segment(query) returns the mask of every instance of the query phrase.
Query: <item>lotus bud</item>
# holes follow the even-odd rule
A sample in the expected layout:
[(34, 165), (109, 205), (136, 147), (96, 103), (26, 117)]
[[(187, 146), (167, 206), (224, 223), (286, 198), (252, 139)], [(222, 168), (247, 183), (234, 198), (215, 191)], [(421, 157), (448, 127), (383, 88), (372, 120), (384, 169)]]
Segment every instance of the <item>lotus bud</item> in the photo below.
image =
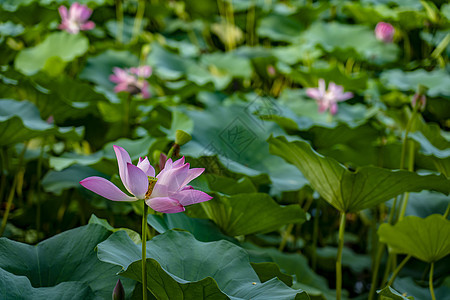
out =
[(393, 38), (395, 31), (394, 27), (391, 24), (383, 22), (379, 22), (376, 26), (375, 31), (375, 35), (377, 39), (383, 42), (387, 43), (391, 43), (393, 40)]
[(190, 135), (184, 131), (180, 130), (176, 130), (175, 139), (175, 143), (180, 146), (184, 145), (192, 139), (191, 135)]
[(115, 287), (113, 291), (112, 298), (114, 300), (125, 300), (125, 292), (122, 284), (120, 280), (120, 278), (117, 282)]

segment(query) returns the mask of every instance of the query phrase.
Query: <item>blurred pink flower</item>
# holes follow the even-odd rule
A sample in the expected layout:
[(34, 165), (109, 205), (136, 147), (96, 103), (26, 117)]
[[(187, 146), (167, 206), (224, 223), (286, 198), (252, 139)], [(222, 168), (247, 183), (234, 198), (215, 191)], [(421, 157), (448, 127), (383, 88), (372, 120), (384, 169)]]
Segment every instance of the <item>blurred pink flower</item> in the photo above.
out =
[(375, 35), (377, 39), (386, 43), (391, 43), (393, 40), (393, 38), (395, 31), (394, 27), (391, 24), (383, 22), (380, 22), (376, 25), (375, 30)]
[(81, 30), (90, 30), (95, 27), (95, 23), (88, 20), (92, 13), (92, 10), (87, 7), (86, 5), (82, 5), (76, 2), (70, 6), (69, 10), (64, 6), (59, 6), (59, 11), (62, 21), (58, 28), (72, 34), (77, 34)]
[(123, 184), (127, 190), (133, 197), (127, 195), (123, 192), (111, 182), (101, 177), (94, 176), (86, 178), (79, 182), (82, 186), (112, 201), (134, 201), (144, 199), (147, 205), (156, 211), (167, 213), (175, 213), (185, 211), (185, 206), (210, 200), (212, 197), (205, 193), (194, 189), (187, 184), (204, 172), (204, 168), (196, 168), (190, 169), (189, 163), (185, 163), (184, 157), (174, 162), (170, 158), (165, 162), (165, 166), (155, 179), (155, 169), (151, 166), (147, 157), (139, 159), (137, 166), (132, 164), (129, 154), (122, 147), (114, 146), (114, 150), (117, 158), (119, 170), (119, 174)]
[(412, 99), (411, 103), (413, 108), (417, 105), (418, 105), (417, 109), (418, 111), (422, 111), (425, 109), (426, 103), (426, 96), (423, 94), (415, 93)]
[(149, 86), (148, 82), (144, 79), (150, 77), (152, 70), (150, 66), (141, 66), (141, 67), (126, 69), (128, 68), (123, 69), (116, 67), (113, 70), (114, 75), (110, 75), (109, 80), (117, 84), (113, 91), (117, 93), (123, 91), (129, 92), (130, 94), (135, 95), (140, 94), (142, 98), (146, 99), (150, 97)]
[(353, 93), (349, 92), (344, 93), (344, 89), (343, 87), (332, 82), (329, 83), (328, 90), (326, 90), (326, 84), (324, 79), (319, 79), (319, 84), (318, 88), (308, 88), (305, 93), (310, 97), (316, 100), (319, 106), (319, 112), (324, 112), (329, 109), (332, 115), (336, 114), (338, 110), (337, 102), (345, 101), (353, 97)]

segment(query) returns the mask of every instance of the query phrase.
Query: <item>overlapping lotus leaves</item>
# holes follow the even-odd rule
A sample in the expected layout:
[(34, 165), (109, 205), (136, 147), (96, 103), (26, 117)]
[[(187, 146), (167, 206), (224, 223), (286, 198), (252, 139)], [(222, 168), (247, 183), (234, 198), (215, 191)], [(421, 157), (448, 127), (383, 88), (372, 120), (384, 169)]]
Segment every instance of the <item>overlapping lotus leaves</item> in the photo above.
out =
[(372, 207), (404, 192), (416, 192), (426, 189), (438, 191), (446, 194), (450, 194), (450, 184), (444, 175), (421, 175), (403, 170), (395, 171), (374, 167), (361, 167), (352, 172), (332, 158), (325, 157), (315, 152), (307, 142), (298, 140), (290, 142), (284, 137), (272, 137), (268, 139), (271, 152), (282, 157), (287, 161), (295, 165), (309, 181), (313, 188), (317, 190), (323, 198), (341, 212), (355, 212)]
[[(99, 261), (96, 256), (95, 247), (112, 234), (101, 225), (91, 224), (70, 230), (46, 240), (34, 246), (13, 241), (6, 238), (0, 238), (0, 268), (4, 270), (0, 277), (0, 287), (8, 284), (13, 280), (18, 280), (24, 284), (16, 285), (18, 289), (0, 289), (7, 295), (7, 299), (13, 299), (14, 294), (25, 295), (31, 293), (38, 295), (54, 295), (54, 300), (58, 296), (69, 298), (62, 289), (66, 288), (72, 291), (77, 288), (78, 293), (74, 293), (70, 299), (83, 299), (93, 293), (96, 298), (105, 299), (109, 298), (118, 278), (115, 274), (119, 271), (119, 267)], [(134, 285), (132, 281), (124, 281), (124, 286), (129, 293)]]
[[(227, 241), (205, 243), (197, 241), (192, 235), (186, 232), (169, 231), (161, 235), (155, 237), (147, 243), (147, 271), (148, 289), (159, 299), (177, 299), (181, 298), (192, 299), (275, 299), (310, 299), (304, 291), (291, 289), (275, 278), (262, 284), (249, 262), (247, 253), (239, 247)], [(141, 247), (134, 244), (125, 232), (120, 231), (111, 235), (111, 237), (98, 245), (98, 258), (102, 261), (121, 266), (125, 270), (119, 274), (141, 282)]]
[(400, 221), (396, 225), (391, 225), (386, 223), (381, 225), (378, 231), (379, 236), (381, 241), (389, 246), (390, 250), (396, 253), (411, 255), (428, 263), (435, 262), (449, 254), (450, 254), (450, 222), (441, 215), (435, 214), (424, 219), (414, 216), (409, 216)]
[(54, 63), (60, 61), (62, 63), (69, 62), (82, 55), (88, 50), (89, 42), (87, 38), (81, 35), (72, 35), (65, 32), (56, 32), (48, 35), (42, 43), (34, 47), (22, 50), (17, 56), (15, 60), (15, 66), (18, 70), (27, 75), (33, 75), (45, 67), (50, 59)]
[[(270, 154), (266, 140), (271, 132), (283, 132), (276, 125), (261, 120), (258, 116), (267, 110), (274, 114), (278, 114), (278, 107), (268, 98), (255, 95), (252, 102), (247, 103), (239, 101), (225, 105), (221, 105), (217, 95), (206, 93), (202, 95), (208, 107), (203, 111), (189, 111), (185, 112), (194, 120), (194, 128), (191, 141), (183, 147), (183, 154), (196, 158), (217, 155), (220, 161), (225, 167), (233, 172), (247, 175), (251, 177), (267, 174), (272, 182), (272, 194), (282, 191), (295, 190), (305, 185), (306, 181), (298, 170), (281, 159)], [(210, 166), (207, 162), (203, 165), (208, 171)]]
[(443, 97), (450, 97), (450, 75), (446, 71), (439, 69), (428, 72), (423, 69), (419, 69), (411, 72), (404, 72), (398, 69), (384, 71), (381, 75), (380, 80), (387, 88), (396, 89), (403, 91), (408, 91), (413, 92), (417, 90), (419, 84), (428, 87), (427, 95), (434, 97), (442, 96)]
[(79, 140), (83, 131), (82, 128), (66, 127), (57, 127), (48, 123), (41, 119), (39, 111), (34, 104), (27, 101), (17, 101), (9, 99), (0, 99), (0, 122), (1, 126), (0, 133), (1, 137), (0, 142), (0, 146), (12, 144), (25, 141), (35, 137), (49, 135), (55, 135), (74, 140)]

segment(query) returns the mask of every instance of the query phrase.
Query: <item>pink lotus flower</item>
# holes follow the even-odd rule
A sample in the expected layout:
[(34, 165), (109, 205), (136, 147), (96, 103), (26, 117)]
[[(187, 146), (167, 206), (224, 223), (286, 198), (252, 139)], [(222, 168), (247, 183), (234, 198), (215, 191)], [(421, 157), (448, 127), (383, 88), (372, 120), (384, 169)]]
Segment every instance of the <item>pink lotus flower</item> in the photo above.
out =
[(393, 40), (393, 38), (395, 31), (394, 27), (391, 24), (383, 22), (380, 22), (376, 25), (375, 30), (375, 35), (377, 39), (386, 43), (391, 43)]
[(86, 178), (79, 182), (82, 186), (112, 201), (135, 201), (144, 199), (147, 205), (156, 211), (167, 213), (174, 213), (181, 212), (185, 210), (184, 206), (206, 201), (213, 198), (205, 193), (194, 189), (187, 184), (204, 172), (204, 168), (196, 168), (190, 169), (189, 163), (185, 163), (184, 157), (174, 162), (170, 158), (165, 162), (165, 166), (155, 179), (155, 169), (151, 166), (147, 157), (143, 159), (139, 158), (137, 166), (132, 164), (129, 154), (122, 147), (114, 146), (114, 150), (117, 158), (119, 170), (119, 174), (123, 184), (129, 193), (134, 196), (129, 196), (123, 192), (111, 182), (104, 178), (95, 176)]
[(69, 7), (69, 12), (65, 6), (60, 6), (59, 11), (62, 21), (58, 28), (72, 34), (77, 34), (81, 30), (90, 30), (95, 27), (95, 23), (88, 20), (92, 13), (92, 10), (87, 7), (86, 5), (82, 5), (76, 2)]
[(123, 91), (129, 92), (130, 94), (135, 95), (140, 94), (142, 98), (146, 99), (150, 97), (149, 88), (149, 83), (144, 79), (150, 77), (152, 70), (150, 66), (142, 66), (140, 67), (127, 69), (123, 69), (116, 67), (113, 70), (114, 75), (110, 75), (109, 80), (117, 84), (113, 91), (117, 93)]
[(329, 109), (332, 115), (336, 114), (338, 110), (337, 102), (345, 101), (353, 97), (353, 94), (350, 92), (343, 93), (344, 89), (343, 87), (332, 82), (329, 83), (328, 90), (326, 90), (326, 84), (324, 79), (319, 79), (319, 84), (318, 88), (308, 88), (305, 93), (310, 97), (316, 100), (319, 106), (319, 112), (324, 112)]

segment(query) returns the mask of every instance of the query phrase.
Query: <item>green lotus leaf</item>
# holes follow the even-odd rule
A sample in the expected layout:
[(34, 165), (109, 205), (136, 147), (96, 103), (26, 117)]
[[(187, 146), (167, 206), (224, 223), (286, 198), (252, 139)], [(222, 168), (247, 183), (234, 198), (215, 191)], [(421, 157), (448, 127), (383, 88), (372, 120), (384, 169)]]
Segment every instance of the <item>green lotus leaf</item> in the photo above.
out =
[(0, 268), (0, 298), (6, 300), (26, 299), (47, 300), (57, 300), (88, 299), (96, 299), (95, 295), (89, 286), (81, 282), (74, 281), (62, 282), (54, 286), (48, 287), (33, 287), (27, 277), (23, 276), (18, 276), (8, 272)]
[(56, 32), (48, 35), (42, 43), (34, 47), (22, 50), (16, 57), (15, 64), (16, 69), (27, 75), (32, 75), (43, 69), (49, 59), (56, 56), (64, 62), (69, 62), (85, 53), (88, 49), (89, 43), (87, 38), (80, 34), (74, 35), (64, 32)]
[(450, 185), (448, 179), (442, 175), (421, 175), (403, 170), (397, 171), (374, 167), (361, 167), (351, 171), (335, 160), (321, 155), (314, 151), (306, 141), (298, 141), (288, 142), (285, 137), (271, 137), (269, 140), (271, 152), (282, 157), (287, 161), (295, 165), (310, 182), (313, 188), (317, 190), (326, 201), (342, 212), (356, 212), (384, 202), (404, 192), (418, 192), (425, 189), (438, 191), (446, 194), (450, 194)]
[[(13, 241), (6, 238), (0, 238), (0, 268), (16, 276), (19, 281), (25, 284), (18, 286), (18, 290), (7, 288), (7, 296), (17, 293), (26, 294), (35, 291), (39, 295), (50, 294), (64, 296), (63, 286), (73, 291), (74, 287), (79, 287), (79, 294), (75, 293), (71, 299), (87, 299), (83, 296), (89, 295), (88, 288), (95, 294), (95, 298), (104, 299), (110, 298), (117, 280), (116, 274), (121, 268), (99, 261), (95, 251), (95, 246), (110, 236), (110, 232), (101, 225), (91, 224), (64, 232), (34, 246)], [(12, 280), (12, 276), (4, 273), (0, 273), (0, 287), (5, 285)], [(123, 281), (126, 290), (130, 292), (134, 285), (132, 281)], [(77, 294), (81, 298), (75, 298)], [(30, 285), (34, 288), (30, 290)]]
[(388, 88), (393, 89), (397, 89), (403, 91), (415, 92), (417, 89), (419, 84), (428, 87), (427, 95), (434, 97), (442, 96), (446, 97), (450, 97), (450, 75), (445, 71), (441, 69), (438, 69), (428, 72), (423, 69), (419, 69), (411, 72), (404, 72), (398, 69), (388, 70), (383, 72), (380, 77), (381, 82)]
[(392, 43), (388, 45), (377, 40), (373, 32), (373, 29), (362, 25), (333, 23), (326, 23), (316, 22), (302, 34), (302, 40), (309, 44), (320, 45), (326, 52), (332, 52), (339, 57), (343, 59), (351, 58), (355, 59), (364, 60), (376, 64), (381, 64), (393, 62), (397, 59), (399, 50), (398, 46)]
[[(222, 241), (205, 243), (197, 241), (192, 235), (186, 232), (169, 231), (147, 242), (147, 274), (148, 288), (156, 298), (161, 299), (247, 299), (310, 299), (304, 291), (291, 289), (275, 278), (262, 284), (250, 264), (247, 253), (241, 248), (227, 241)], [(120, 231), (111, 235), (109, 239), (98, 245), (98, 256), (101, 261), (121, 266), (125, 270), (119, 274), (141, 282), (141, 247), (134, 244), (125, 232)]]
[(282, 207), (275, 202), (269, 195), (261, 193), (246, 193), (229, 196), (216, 195), (212, 201), (204, 202), (201, 205), (208, 218), (212, 220), (227, 234), (231, 236), (247, 235), (251, 234), (268, 232), (276, 230), (283, 225), (294, 223), (303, 223), (306, 219), (306, 213), (297, 205), (290, 205)]
[(34, 104), (27, 101), (17, 101), (9, 99), (0, 99), (0, 125), (1, 123), (0, 133), (1, 137), (0, 142), (0, 146), (13, 144), (31, 139), (31, 138), (40, 137), (47, 135), (56, 135), (65, 138), (77, 140), (81, 137), (83, 131), (81, 127), (77, 128), (71, 127), (58, 127), (49, 124), (45, 121), (41, 119), (39, 111)]
[(396, 225), (391, 225), (386, 223), (381, 225), (378, 232), (381, 241), (387, 244), (393, 252), (403, 254), (408, 254), (428, 263), (435, 262), (449, 254), (450, 254), (450, 221), (438, 214), (434, 214), (424, 219), (414, 216), (409, 216), (400, 221)]
[(208, 242), (222, 240), (228, 240), (235, 243), (235, 240), (226, 235), (221, 232), (219, 227), (210, 220), (189, 217), (183, 213), (178, 213), (176, 214), (164, 214), (163, 216), (157, 215), (148, 215), (148, 222), (158, 233), (163, 233), (172, 229), (180, 229), (185, 230), (189, 232), (198, 240), (204, 242)]
[(414, 297), (409, 296), (409, 297), (404, 296), (389, 286), (387, 286), (381, 290), (379, 290), (376, 292), (380, 295), (381, 299), (402, 300), (414, 300)]
[[(209, 157), (216, 155), (223, 166), (233, 172), (253, 177), (260, 176), (267, 174), (272, 182), (271, 189), (272, 194), (288, 191), (296, 190), (305, 185), (306, 181), (301, 174), (295, 167), (288, 164), (278, 157), (270, 154), (268, 145), (266, 141), (271, 132), (283, 133), (279, 127), (271, 122), (265, 122), (262, 118), (272, 119), (272, 115), (281, 112), (273, 99), (253, 94), (248, 97), (252, 98), (250, 103), (234, 99), (232, 103), (222, 104), (219, 96), (209, 93), (203, 93), (201, 96), (208, 107), (202, 111), (185, 111), (194, 122), (194, 129), (192, 133), (192, 141), (182, 147), (182, 153), (195, 158), (202, 158), (203, 166), (207, 171), (214, 168)], [(224, 176), (226, 171), (219, 168), (216, 174)]]

